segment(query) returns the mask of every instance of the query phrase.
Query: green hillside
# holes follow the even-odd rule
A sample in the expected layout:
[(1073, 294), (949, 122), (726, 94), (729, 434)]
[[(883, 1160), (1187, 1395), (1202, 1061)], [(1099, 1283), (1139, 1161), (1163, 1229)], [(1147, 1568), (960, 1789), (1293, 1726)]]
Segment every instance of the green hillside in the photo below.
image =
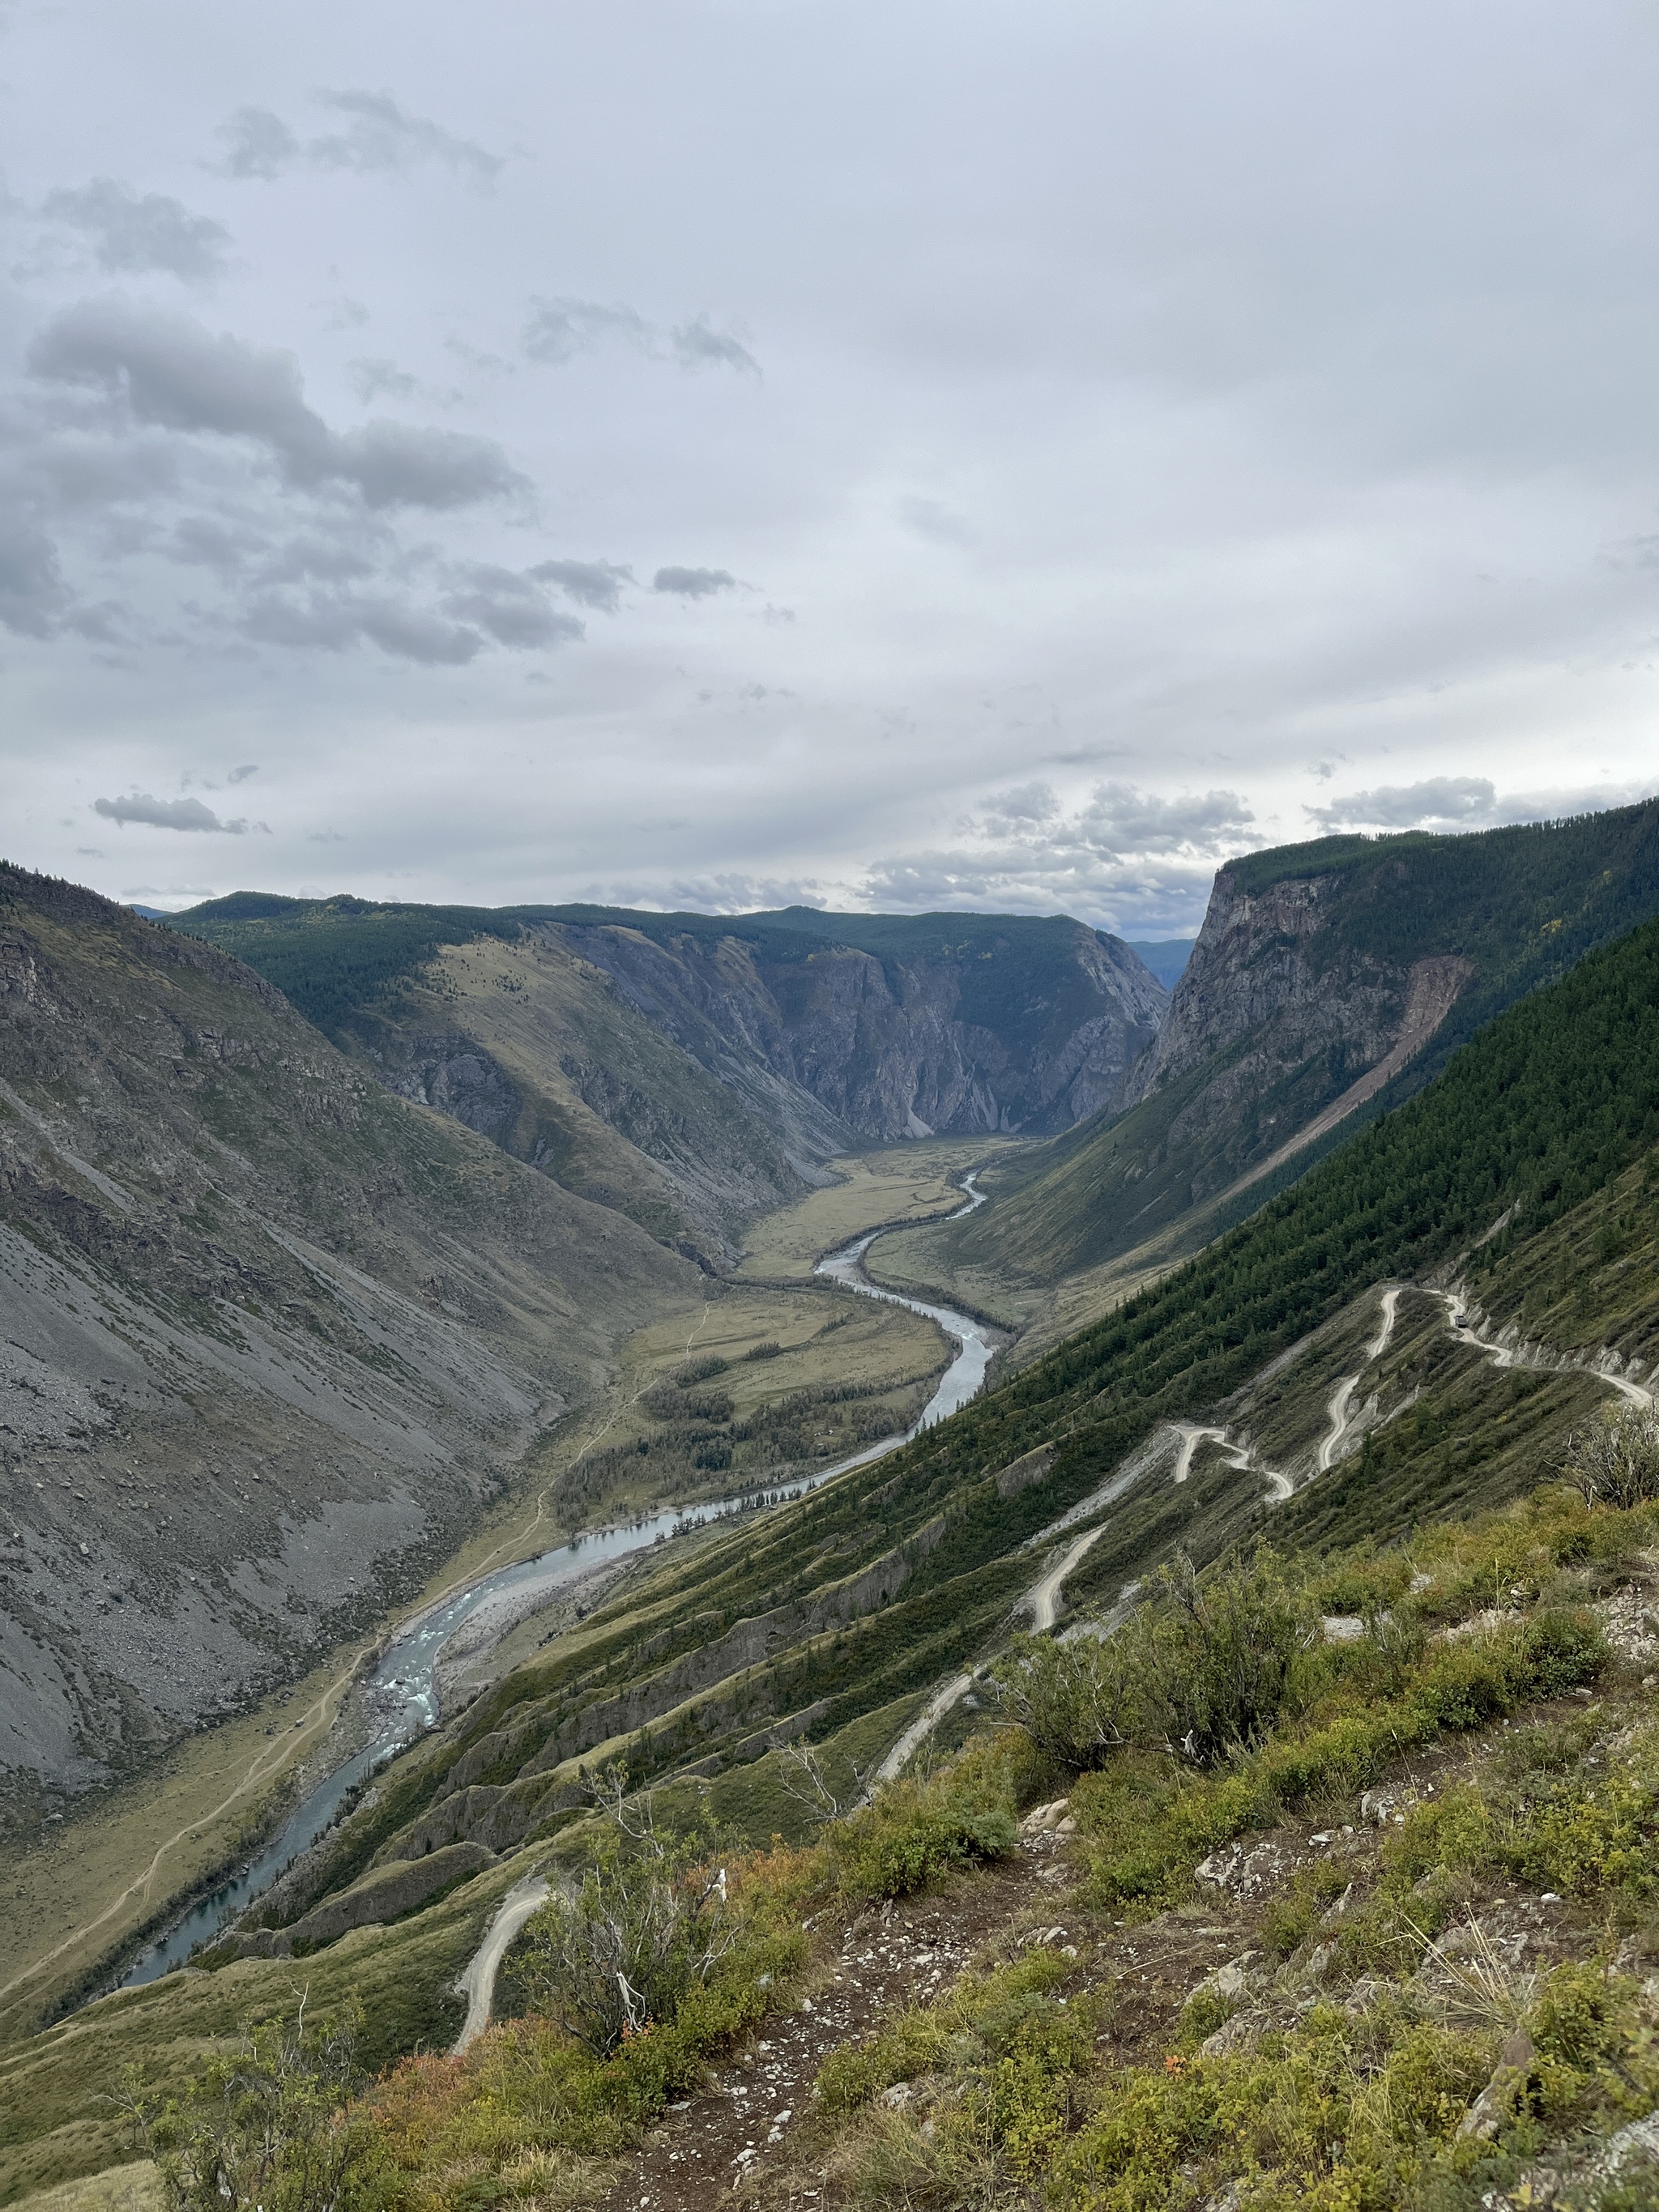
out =
[[(991, 1173), (999, 1203), (957, 1225), (915, 1234), (883, 1257), (885, 1280), (930, 1281), (973, 1295), (1000, 1273), (1014, 1282), (1048, 1283), (1139, 1251), (1164, 1264), (1260, 1204), (1349, 1133), (1352, 1123), (1289, 1160), (1270, 1177), (1232, 1188), (1366, 1072), (1367, 1056), (1332, 1032), (1326, 1007), (1392, 991), (1401, 1001), (1413, 963), (1437, 957), (1467, 961), (1471, 973), (1430, 1039), (1359, 1115), (1374, 1115), (1412, 1094), (1487, 1021), (1659, 909), (1659, 800), (1602, 814), (1458, 836), (1342, 837), (1279, 848), (1230, 863), (1218, 878), (1214, 904), (1237, 914), (1279, 889), (1311, 887), (1318, 918), (1291, 945), (1268, 930), (1250, 944), (1248, 966), (1216, 970), (1201, 949), (1188, 967), (1159, 1056), (1187, 1023), (1191, 1043), (1150, 1095), (1121, 1114), (1108, 1110)], [(1255, 970), (1290, 957), (1301, 967), (1296, 990), (1279, 1010), (1207, 1048), (1191, 994), (1204, 991), (1222, 1008), (1249, 995)]]

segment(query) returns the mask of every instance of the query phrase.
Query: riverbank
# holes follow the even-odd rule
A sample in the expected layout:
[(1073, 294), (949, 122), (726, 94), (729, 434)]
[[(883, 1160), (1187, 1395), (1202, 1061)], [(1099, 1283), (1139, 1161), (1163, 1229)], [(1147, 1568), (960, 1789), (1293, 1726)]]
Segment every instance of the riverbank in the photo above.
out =
[[(902, 1391), (914, 1374), (937, 1372), (939, 1338), (930, 1321), (891, 1304), (848, 1319), (832, 1285), (813, 1282), (810, 1269), (782, 1286), (741, 1280), (708, 1285), (703, 1300), (629, 1340), (609, 1389), (542, 1440), (511, 1476), (511, 1490), (404, 1612), (321, 1660), (302, 1683), (273, 1694), (253, 1713), (177, 1747), (159, 1768), (5, 1856), (9, 1937), (0, 1970), (0, 2041), (27, 2032), (70, 1992), (112, 1985), (114, 1960), (171, 1898), (189, 1898), (216, 1868), (258, 1860), (319, 1779), (361, 1748), (349, 1721), (364, 1663), (501, 1566), (533, 1552), (538, 1535), (562, 1534), (555, 1492), (569, 1468), (646, 1431), (641, 1401), (654, 1382), (705, 1350), (730, 1359), (740, 1382), (810, 1389), (847, 1377)], [(848, 1182), (882, 1220), (908, 1206), (937, 1212), (957, 1196), (950, 1181), (975, 1148), (928, 1144), (848, 1166), (863, 1170)], [(495, 1650), (549, 1632), (521, 1612), (498, 1639), (479, 1630), (471, 1668), (497, 1671)], [(617, 1520), (649, 1516), (644, 1485), (613, 1495)], [(801, 1207), (793, 1207), (785, 1243), (802, 1245)], [(746, 1354), (775, 1343), (778, 1353), (751, 1367)], [(501, 1649), (501, 1667), (530, 1654)], [(275, 1819), (267, 1812), (274, 1795), (283, 1802)], [(822, 1239), (806, 1255), (816, 1264)]]

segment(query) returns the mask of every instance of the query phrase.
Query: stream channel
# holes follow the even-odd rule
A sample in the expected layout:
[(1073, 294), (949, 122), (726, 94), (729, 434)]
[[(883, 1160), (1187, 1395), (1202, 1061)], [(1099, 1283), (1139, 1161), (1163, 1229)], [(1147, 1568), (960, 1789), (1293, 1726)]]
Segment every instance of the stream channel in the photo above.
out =
[[(194, 1948), (210, 1942), (331, 1826), (349, 1791), (439, 1720), (434, 1664), (441, 1647), (480, 1606), (507, 1593), (553, 1592), (599, 1565), (651, 1547), (717, 1520), (768, 1509), (805, 1494), (836, 1476), (881, 1457), (967, 1403), (981, 1389), (994, 1348), (981, 1324), (959, 1312), (878, 1288), (863, 1273), (863, 1258), (883, 1230), (871, 1231), (822, 1259), (814, 1273), (854, 1292), (903, 1306), (935, 1322), (957, 1349), (915, 1425), (811, 1476), (702, 1504), (667, 1510), (627, 1525), (586, 1532), (562, 1546), (499, 1570), (418, 1616), (383, 1655), (364, 1689), (375, 1728), (369, 1742), (320, 1780), (298, 1805), (276, 1838), (234, 1879), (194, 1903), (167, 1932), (144, 1948), (119, 1985), (145, 1984), (185, 1962)], [(977, 1170), (963, 1180), (966, 1202), (952, 1218), (972, 1212), (987, 1200), (975, 1187)]]

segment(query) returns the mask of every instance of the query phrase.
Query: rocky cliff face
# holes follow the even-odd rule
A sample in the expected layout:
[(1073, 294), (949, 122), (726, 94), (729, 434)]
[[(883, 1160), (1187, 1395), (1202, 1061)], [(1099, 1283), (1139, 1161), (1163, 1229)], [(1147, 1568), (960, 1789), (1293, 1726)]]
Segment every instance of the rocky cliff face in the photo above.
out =
[(1063, 1131), (1118, 1101), (1125, 1076), (1156, 1035), (1169, 998), (1130, 946), (1065, 917), (865, 916), (800, 908), (730, 918), (583, 907), (467, 910), (237, 894), (177, 918), (176, 926), (246, 958), (400, 1095), (433, 1105), (576, 1190), (627, 1212), (661, 1240), (719, 1267), (739, 1248), (747, 1223), (823, 1178), (823, 1162), (857, 1146), (945, 1133)]
[(987, 1176), (998, 1203), (962, 1223), (925, 1233), (932, 1280), (950, 1282), (954, 1266), (996, 1268), (1048, 1285), (1134, 1252), (1138, 1264), (1164, 1264), (1227, 1221), (1370, 1102), (1421, 1082), (1486, 1019), (1659, 909), (1659, 803), (1603, 814), (1462, 836), (1326, 839), (1235, 860), (1218, 873), (1203, 927), (1156, 1039), (1123, 1084), (1121, 1109)]
[[(1133, 1108), (1206, 1066), (1212, 1073), (1168, 1121), (1164, 1144), (1197, 1151), (1191, 1185), (1194, 1202), (1224, 1188), (1255, 1152), (1275, 1147), (1385, 1059), (1405, 1028), (1415, 966), (1356, 948), (1332, 959), (1319, 958), (1325, 921), (1340, 904), (1345, 881), (1340, 872), (1282, 880), (1255, 891), (1225, 869), (1216, 878), (1206, 920), (1158, 1040), (1127, 1079), (1122, 1104)], [(1243, 1156), (1230, 1140), (1248, 1123), (1252, 1140)]]
[(1118, 1098), (1126, 1073), (1156, 1035), (1169, 1000), (1127, 945), (1064, 918), (1038, 922), (938, 915), (905, 925), (887, 918), (814, 914), (808, 923), (768, 915), (677, 931), (674, 917), (630, 915), (586, 926), (559, 920), (540, 925), (612, 977), (642, 1013), (707, 1068), (746, 1094), (757, 1110), (788, 1120), (801, 1093), (832, 1118), (843, 1143), (997, 1130), (1043, 1133), (1066, 1128)]
[(695, 1291), (696, 1271), (617, 1212), (576, 1199), (461, 1125), (392, 1096), (329, 1044), (257, 975), (219, 952), (70, 886), (0, 868), (0, 1814), (106, 1778), (293, 1671), (424, 1575), (465, 1530), (528, 1436), (595, 1382), (615, 1336)]

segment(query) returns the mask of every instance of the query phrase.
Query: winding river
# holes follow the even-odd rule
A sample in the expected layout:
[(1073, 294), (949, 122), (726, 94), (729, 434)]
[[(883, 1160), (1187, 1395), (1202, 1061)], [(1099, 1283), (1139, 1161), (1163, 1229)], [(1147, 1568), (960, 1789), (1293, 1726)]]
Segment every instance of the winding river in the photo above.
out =
[[(980, 1323), (954, 1310), (884, 1290), (868, 1280), (862, 1259), (883, 1230), (858, 1238), (821, 1261), (814, 1273), (854, 1293), (898, 1304), (934, 1321), (957, 1349), (915, 1425), (812, 1475), (700, 1505), (669, 1510), (631, 1523), (585, 1533), (563, 1546), (494, 1571), (417, 1617), (387, 1649), (365, 1686), (374, 1729), (368, 1744), (325, 1776), (296, 1807), (277, 1836), (235, 1877), (197, 1902), (165, 1933), (143, 1951), (122, 1979), (122, 1987), (149, 1983), (185, 1961), (196, 1947), (211, 1941), (331, 1825), (349, 1792), (438, 1721), (434, 1664), (441, 1648), (481, 1606), (505, 1596), (548, 1595), (594, 1568), (719, 1520), (771, 1508), (893, 1451), (921, 1431), (958, 1410), (981, 1389), (994, 1347)], [(950, 1218), (960, 1218), (986, 1201), (975, 1186), (977, 1170), (964, 1178), (965, 1204)]]

